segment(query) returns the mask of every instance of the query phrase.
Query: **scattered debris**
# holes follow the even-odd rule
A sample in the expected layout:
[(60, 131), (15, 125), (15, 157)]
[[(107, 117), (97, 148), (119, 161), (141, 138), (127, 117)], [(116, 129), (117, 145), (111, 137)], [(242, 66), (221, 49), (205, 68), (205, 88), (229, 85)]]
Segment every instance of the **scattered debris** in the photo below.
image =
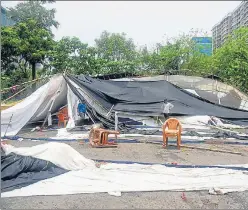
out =
[(38, 126), (34, 127), (36, 128), (31, 129), (31, 132), (38, 131), (42, 131), (40, 127)]
[(187, 199), (185, 193), (183, 192), (181, 196), (182, 200), (186, 201)]
[(212, 188), (209, 190), (209, 194), (216, 195), (224, 195), (225, 194), (224, 191), (218, 188)]
[(108, 192), (108, 194), (113, 196), (120, 197), (121, 196), (121, 192), (117, 191), (113, 192)]

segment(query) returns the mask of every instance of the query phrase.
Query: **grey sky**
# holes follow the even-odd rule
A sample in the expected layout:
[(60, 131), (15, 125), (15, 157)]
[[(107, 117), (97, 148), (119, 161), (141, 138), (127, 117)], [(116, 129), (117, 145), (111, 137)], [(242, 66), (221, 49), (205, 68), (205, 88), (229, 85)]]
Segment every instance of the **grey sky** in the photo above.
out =
[[(175, 36), (182, 32), (188, 33), (192, 28), (202, 30), (207, 32), (211, 35), (211, 28), (224, 17), (227, 13), (232, 11), (239, 5), (241, 1), (156, 1), (118, 1), (120, 2), (108, 1), (58, 1), (55, 3), (48, 6), (57, 9), (56, 19), (59, 21), (60, 25), (59, 29), (53, 31), (57, 40), (65, 36), (74, 36), (79, 37), (82, 41), (94, 45), (94, 39), (98, 37), (103, 30), (106, 30), (110, 32), (125, 32), (127, 36), (132, 38), (137, 45), (144, 45), (146, 44), (150, 47), (163, 40), (165, 40), (165, 34), (170, 37)], [(2, 6), (12, 6), (16, 5), (18, 1), (2, 1)]]

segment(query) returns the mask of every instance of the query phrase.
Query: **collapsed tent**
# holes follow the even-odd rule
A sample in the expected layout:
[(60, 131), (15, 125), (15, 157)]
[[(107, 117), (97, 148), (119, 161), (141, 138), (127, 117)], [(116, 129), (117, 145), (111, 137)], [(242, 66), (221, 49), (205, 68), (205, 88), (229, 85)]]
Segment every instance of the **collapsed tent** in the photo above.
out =
[(22, 100), (26, 98), (31, 95), (31, 94), (42, 86), (46, 84), (50, 80), (51, 76), (44, 76), (38, 79), (27, 82), (25, 82), (19, 85), (15, 85), (9, 88), (5, 88), (1, 91), (2, 95), (2, 103), (9, 98), (11, 98), (11, 100), (18, 101)]
[[(189, 116), (204, 115), (213, 116), (234, 121), (242, 121), (242, 123), (246, 124), (248, 119), (248, 111), (224, 106), (222, 105), (216, 104), (205, 99), (188, 92), (166, 81), (106, 81), (95, 79), (85, 76), (67, 76), (66, 79), (70, 87), (75, 94), (87, 102), (90, 107), (94, 109), (92, 113), (97, 118), (100, 114), (102, 118), (110, 120), (112, 119), (107, 117), (109, 112), (117, 112), (140, 116), (163, 116), (166, 105), (171, 103), (171, 107), (168, 113), (171, 116)], [(87, 100), (88, 97), (91, 101)]]
[[(207, 190), (211, 193), (223, 193), (248, 190), (247, 175), (248, 165), (226, 166), (192, 166), (149, 164), (107, 163), (98, 168), (95, 166), (94, 161), (85, 158), (68, 145), (60, 143), (49, 143), (27, 148), (16, 148), (9, 145), (1, 145), (7, 156), (8, 154), (20, 155), (26, 158), (29, 156), (33, 158), (39, 158), (39, 161), (44, 160), (64, 169), (54, 177), (55, 173), (49, 176), (47, 172), (49, 167), (44, 168), (43, 172), (38, 172), (36, 167), (30, 167), (29, 162), (13, 161), (8, 161), (5, 157), (2, 161), (1, 175), (3, 183), (3, 171), (9, 175), (4, 178), (4, 182), (11, 182), (12, 189), (1, 194), (1, 197), (34, 196), (37, 195), (57, 195), (106, 192), (112, 195), (121, 195), (121, 192), (154, 191), (180, 191)], [(28, 176), (26, 186), (21, 188), (19, 187), (20, 177), (26, 177), (26, 173), (31, 173), (36, 174), (40, 173), (48, 176), (40, 179), (30, 181), (30, 176)], [(15, 169), (19, 167), (24, 170)]]
[(233, 123), (241, 125), (248, 125), (248, 111), (217, 104), (177, 86), (165, 80), (141, 81), (116, 81), (110, 80), (106, 81), (92, 78), (87, 76), (57, 75), (51, 78), (49, 82), (42, 86), (32, 94), (16, 105), (1, 112), (1, 136), (14, 136), (27, 124), (47, 119), (49, 125), (51, 125), (51, 115), (57, 111), (61, 107), (67, 104), (68, 108), (69, 121), (66, 128), (73, 128), (81, 117), (78, 111), (78, 104), (86, 104), (86, 114), (93, 123), (100, 122), (106, 127), (113, 129), (118, 126), (119, 130), (126, 132), (129, 129), (127, 121), (133, 119), (134, 124), (137, 118), (144, 118), (148, 121), (153, 117), (162, 117), (164, 121), (164, 114), (171, 116), (209, 116), (214, 116), (228, 120)]
[(44, 85), (40, 87), (32, 94), (19, 103), (14, 106), (2, 111), (1, 114), (1, 136), (7, 135), (8, 136), (16, 135), (21, 129), (24, 126), (28, 123), (35, 122), (45, 119), (49, 113), (54, 113), (57, 109), (66, 104), (67, 87), (64, 79), (62, 75), (60, 76), (55, 76), (51, 78), (49, 82)]
[(214, 103), (240, 109), (248, 110), (248, 98), (245, 94), (233, 87), (216, 80), (209, 78), (204, 78), (195, 76), (173, 75), (160, 75), (158, 76), (148, 77), (134, 78), (128, 78), (114, 79), (114, 81), (162, 81), (164, 80), (169, 82), (180, 87), (189, 92), (208, 100)]
[(226, 84), (219, 81), (208, 78), (205, 78), (193, 76), (171, 75), (167, 77), (167, 81), (180, 87), (186, 89), (191, 90), (195, 90), (196, 94), (203, 98), (207, 99), (212, 102), (223, 105), (235, 108), (246, 110), (248, 110), (248, 97), (243, 93), (237, 89), (231, 86)]

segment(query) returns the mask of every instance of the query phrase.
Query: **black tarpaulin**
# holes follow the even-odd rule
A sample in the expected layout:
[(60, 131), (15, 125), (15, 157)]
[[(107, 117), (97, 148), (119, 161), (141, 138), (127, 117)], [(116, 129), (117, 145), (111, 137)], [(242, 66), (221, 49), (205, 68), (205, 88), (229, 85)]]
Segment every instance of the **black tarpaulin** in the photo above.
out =
[(2, 192), (10, 191), (16, 189), (24, 187), (42, 180), (54, 177), (67, 172), (67, 170), (61, 168), (48, 161), (43, 160), (28, 156), (23, 156), (12, 153), (8, 155), (4, 155), (2, 151), (1, 156), (1, 188)]
[(225, 94), (220, 98), (218, 98), (217, 92), (208, 91), (204, 90), (195, 90), (196, 93), (201, 97), (210, 101), (214, 103), (219, 104), (230, 107), (239, 108), (241, 106), (241, 102), (242, 100), (240, 96), (233, 90), (232, 90)]
[(220, 118), (240, 121), (241, 119), (244, 125), (248, 119), (248, 111), (228, 107), (211, 102), (186, 91), (166, 81), (105, 81), (85, 76), (68, 76), (68, 80), (73, 80), (76, 84), (82, 87), (88, 91), (92, 97), (96, 99), (100, 103), (109, 111), (114, 104), (113, 111), (117, 111), (149, 116), (159, 116), (163, 115), (163, 105), (164, 99), (175, 106), (170, 110), (170, 115), (188, 115), (192, 116), (197, 115), (202, 115), (215, 116)]

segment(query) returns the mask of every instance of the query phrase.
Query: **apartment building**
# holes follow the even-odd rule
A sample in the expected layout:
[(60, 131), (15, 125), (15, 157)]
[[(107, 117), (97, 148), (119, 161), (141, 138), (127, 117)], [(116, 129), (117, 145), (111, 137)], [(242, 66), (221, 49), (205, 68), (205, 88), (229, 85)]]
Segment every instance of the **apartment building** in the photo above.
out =
[(7, 16), (7, 12), (6, 9), (1, 6), (1, 26), (10, 26), (15, 24), (15, 21), (14, 21)]
[(232, 12), (227, 14), (221, 21), (212, 28), (213, 47), (213, 51), (214, 50), (222, 45), (226, 39), (227, 35), (233, 31), (241, 26), (248, 26), (248, 1), (242, 1), (240, 5)]

